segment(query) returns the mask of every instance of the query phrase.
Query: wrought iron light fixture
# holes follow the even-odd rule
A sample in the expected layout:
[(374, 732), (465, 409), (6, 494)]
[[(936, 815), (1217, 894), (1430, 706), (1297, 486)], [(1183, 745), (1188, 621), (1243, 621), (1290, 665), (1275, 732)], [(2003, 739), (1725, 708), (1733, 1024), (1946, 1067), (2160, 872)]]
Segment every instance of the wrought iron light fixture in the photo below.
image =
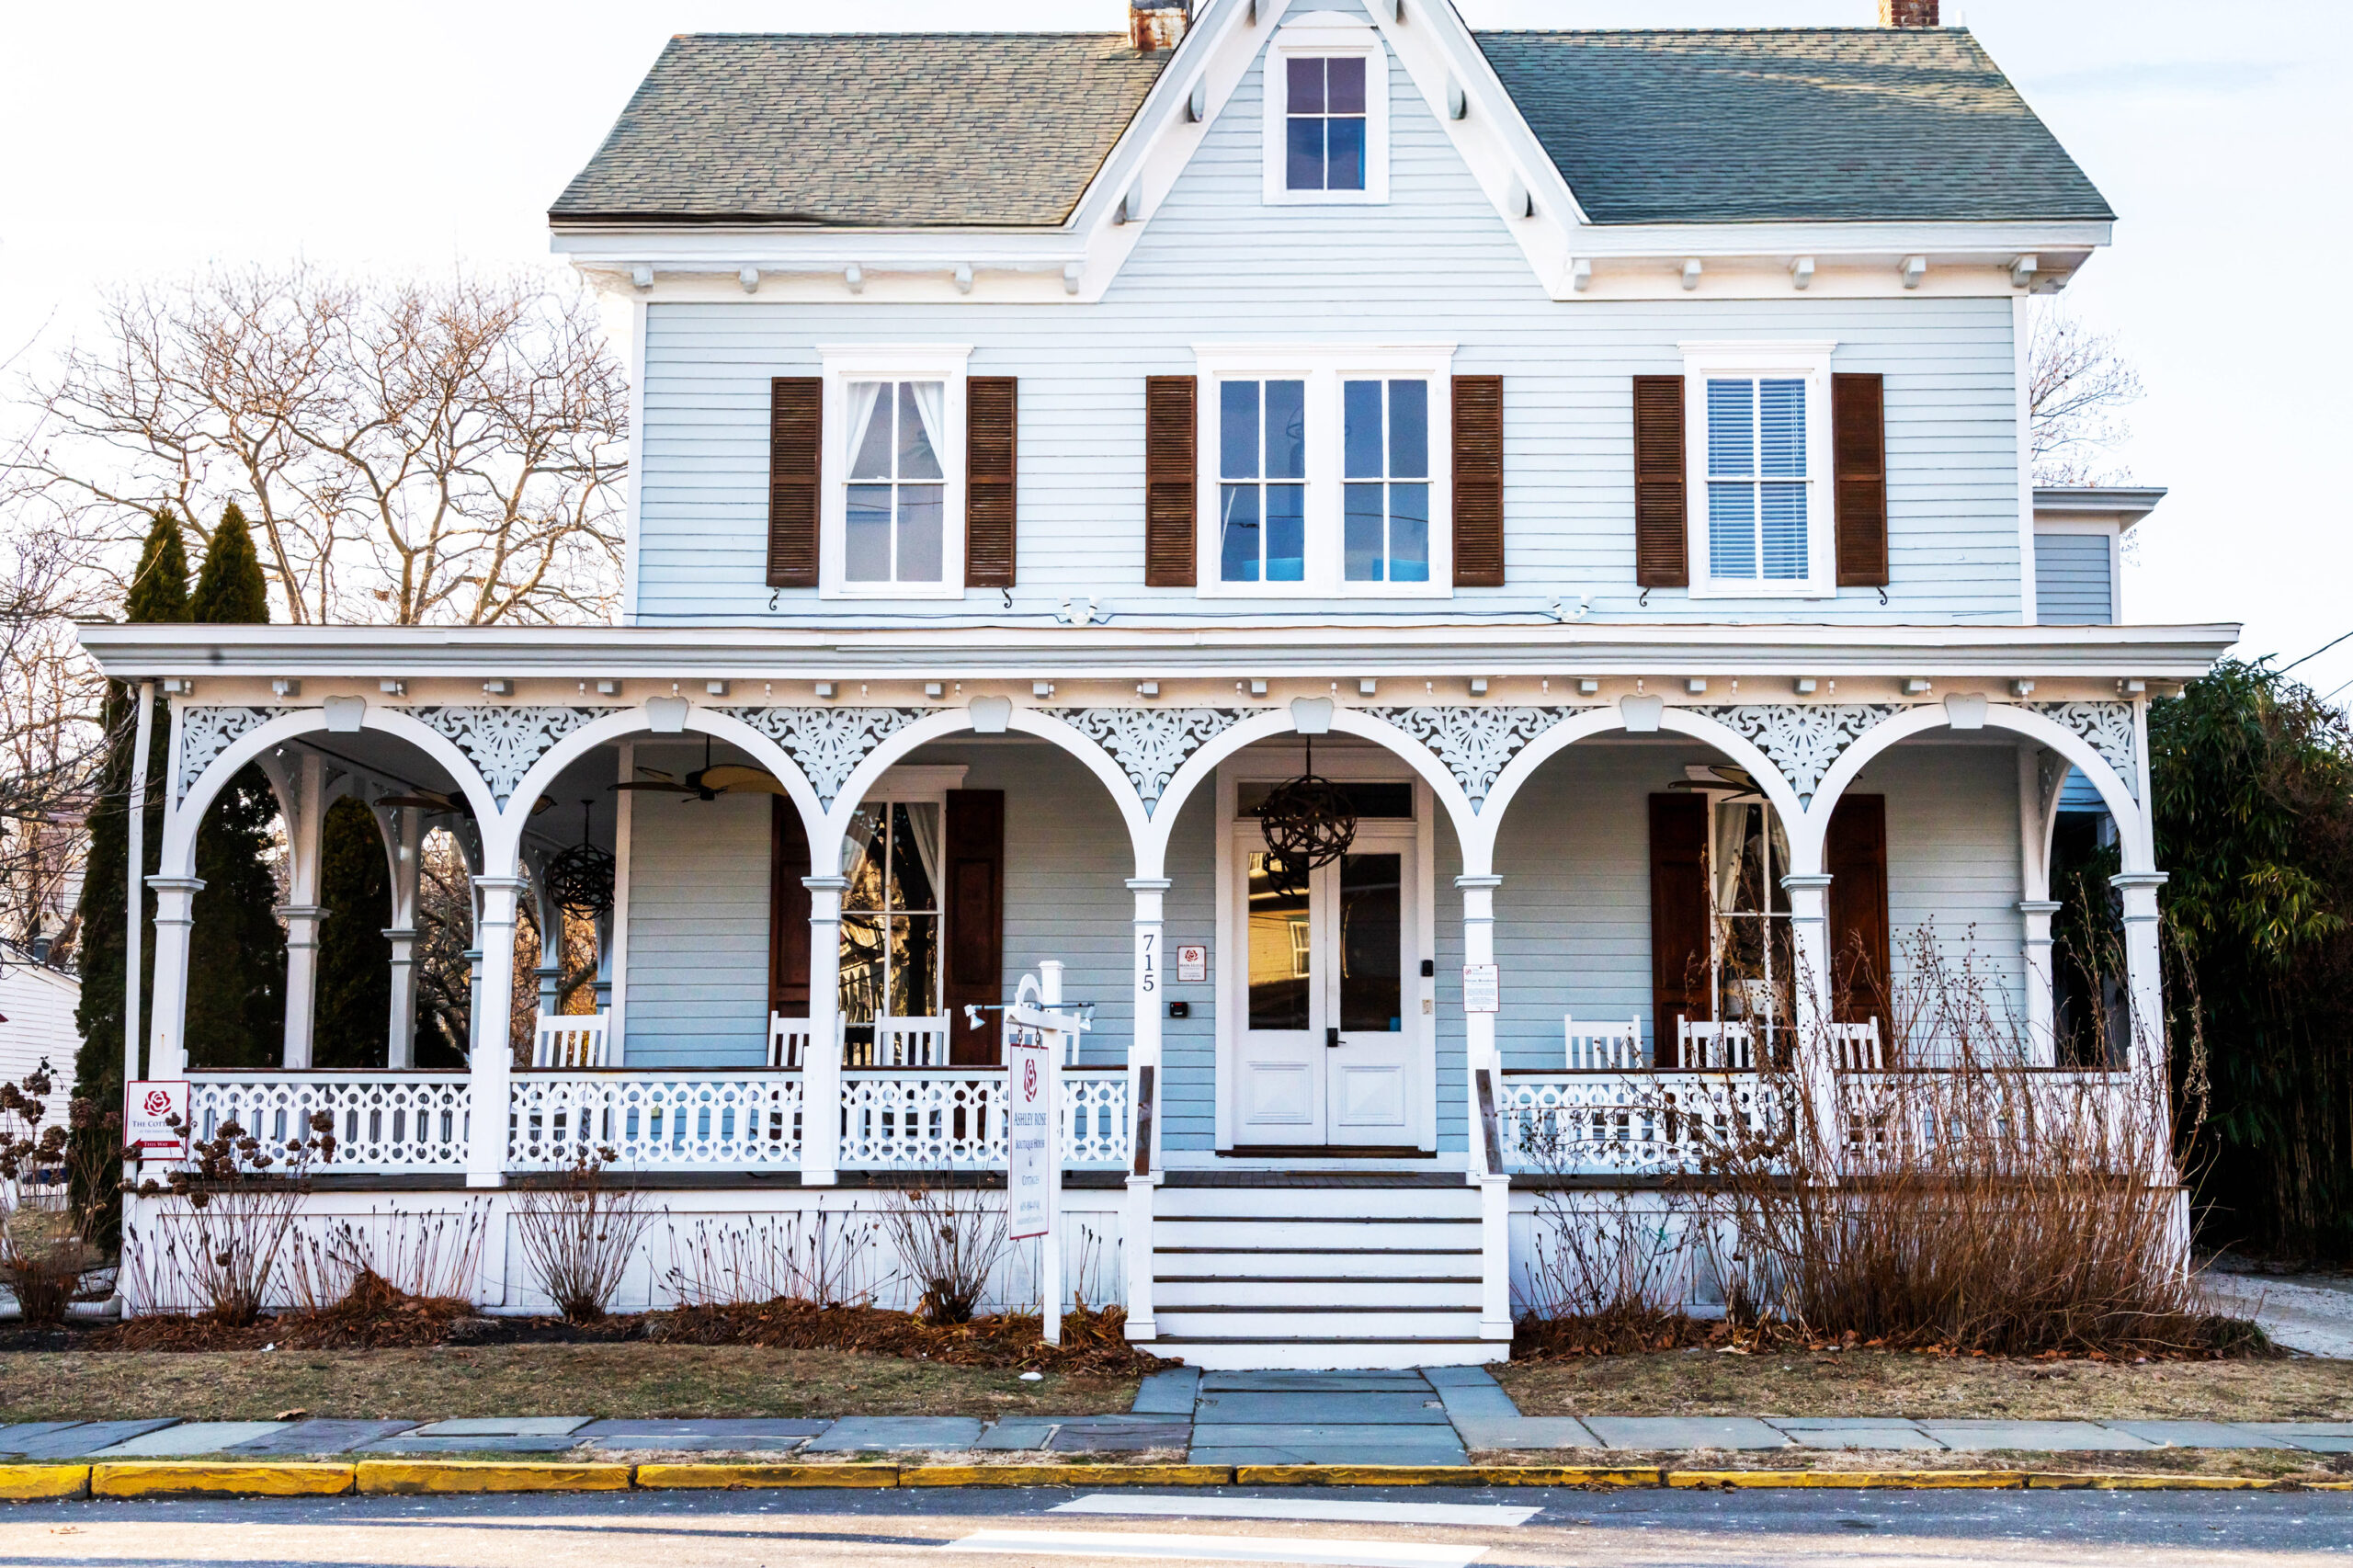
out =
[(562, 852), (548, 864), (544, 872), (549, 898), (561, 909), (586, 919), (599, 919), (613, 909), (615, 898), (616, 863), (613, 856), (589, 841), (590, 800), (583, 800), (584, 820), (582, 843)]
[(1304, 893), (1311, 870), (1341, 858), (1352, 845), (1358, 824), (1349, 798), (1337, 784), (1315, 773), (1313, 764), (1313, 735), (1308, 735), (1303, 773), (1273, 788), (1259, 808), (1262, 834), (1267, 847), (1267, 874), (1279, 892)]

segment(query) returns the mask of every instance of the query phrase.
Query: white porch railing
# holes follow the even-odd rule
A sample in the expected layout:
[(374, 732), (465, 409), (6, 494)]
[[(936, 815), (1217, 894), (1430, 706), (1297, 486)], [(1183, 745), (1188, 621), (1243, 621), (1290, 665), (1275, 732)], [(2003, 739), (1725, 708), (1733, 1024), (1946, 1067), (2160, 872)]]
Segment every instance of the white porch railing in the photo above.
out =
[(1646, 1174), (1688, 1169), (1703, 1145), (1742, 1134), (1767, 1134), (1778, 1124), (1781, 1110), (1776, 1091), (1754, 1074), (1659, 1072), (1637, 1074), (1506, 1074), (1499, 1079), (1497, 1113), (1506, 1169), (1567, 1174)]
[(332, 1116), (336, 1143), (334, 1158), (315, 1167), (325, 1174), (396, 1174), (460, 1171), (465, 1165), (470, 1117), (469, 1080), (462, 1074), (376, 1073), (189, 1074), (190, 1119), (197, 1138), (209, 1139), (230, 1120), (259, 1138), (281, 1142), (303, 1136), (311, 1118), (321, 1111)]
[(610, 1149), (613, 1165), (623, 1169), (698, 1167), (734, 1170), (793, 1167), (799, 1164), (802, 1132), (802, 1083), (799, 1074), (778, 1072), (622, 1072), (518, 1074), (511, 1082), (506, 1166), (516, 1171), (560, 1168)]
[[(1004, 1068), (909, 1068), (845, 1069), (842, 1088), (843, 1124), (838, 1165), (845, 1169), (936, 1169), (999, 1167), (1006, 1163), (1006, 1077)], [(1061, 1074), (1064, 1163), (1065, 1166), (1125, 1166), (1132, 1155), (1129, 1082), (1126, 1068), (1072, 1068)]]

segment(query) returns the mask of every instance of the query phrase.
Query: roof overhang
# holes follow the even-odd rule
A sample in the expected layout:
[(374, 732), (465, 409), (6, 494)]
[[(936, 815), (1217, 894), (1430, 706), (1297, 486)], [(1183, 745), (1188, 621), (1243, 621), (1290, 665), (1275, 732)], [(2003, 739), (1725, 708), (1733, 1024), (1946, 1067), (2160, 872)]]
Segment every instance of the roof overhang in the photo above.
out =
[(2081, 519), (2116, 523), (2120, 530), (2127, 529), (2155, 508), (2168, 493), (2166, 487), (2038, 486), (2033, 493), (2034, 515), (2039, 519)]

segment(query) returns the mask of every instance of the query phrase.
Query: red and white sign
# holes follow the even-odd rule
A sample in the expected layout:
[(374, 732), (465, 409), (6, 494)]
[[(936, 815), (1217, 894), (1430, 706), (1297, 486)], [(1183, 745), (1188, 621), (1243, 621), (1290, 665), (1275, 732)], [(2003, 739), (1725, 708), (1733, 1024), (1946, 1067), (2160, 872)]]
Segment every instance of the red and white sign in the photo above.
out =
[(1008, 1073), (1008, 1237), (1017, 1241), (1045, 1236), (1051, 1233), (1052, 1217), (1054, 1072), (1050, 1045), (1059, 1046), (1059, 1036), (1022, 1038), (1017, 1033), (1005, 1048)]
[(1202, 983), (1208, 980), (1208, 949), (1205, 944), (1178, 945), (1176, 949), (1176, 979), (1179, 983)]
[(169, 1123), (176, 1120), (185, 1129), (189, 1108), (189, 1084), (186, 1081), (134, 1081), (126, 1085), (125, 1142), (142, 1158), (175, 1160), (187, 1157), (188, 1148), (184, 1132), (175, 1131)]

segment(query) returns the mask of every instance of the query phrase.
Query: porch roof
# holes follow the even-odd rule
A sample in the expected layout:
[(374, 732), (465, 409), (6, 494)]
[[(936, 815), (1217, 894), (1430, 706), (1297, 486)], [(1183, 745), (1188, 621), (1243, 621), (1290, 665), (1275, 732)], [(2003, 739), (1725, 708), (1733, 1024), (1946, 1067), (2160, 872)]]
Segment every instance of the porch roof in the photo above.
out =
[(972, 625), (879, 630), (641, 627), (258, 627), (82, 623), (82, 644), (114, 678), (358, 678), (708, 680), (779, 681), (1300, 679), (1536, 677), (1621, 679), (1783, 676), (2006, 679), (2022, 677), (2177, 681), (2200, 676), (2239, 639), (2237, 623), (2152, 626), (1494, 625), (1430, 620), (1336, 619), (1321, 622), (1203, 627)]

